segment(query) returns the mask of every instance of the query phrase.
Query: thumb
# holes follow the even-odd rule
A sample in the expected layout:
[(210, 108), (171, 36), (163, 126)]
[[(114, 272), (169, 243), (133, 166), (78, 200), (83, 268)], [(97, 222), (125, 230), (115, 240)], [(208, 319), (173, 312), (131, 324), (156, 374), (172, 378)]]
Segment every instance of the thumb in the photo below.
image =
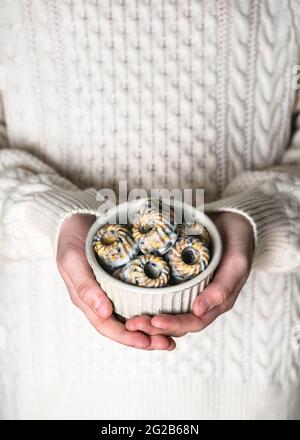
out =
[(76, 296), (90, 307), (101, 319), (105, 319), (111, 316), (113, 309), (112, 304), (108, 297), (102, 290), (97, 282), (85, 257), (78, 249), (68, 246), (68, 250), (64, 254), (63, 258), (58, 258), (58, 266), (64, 280), (69, 288), (71, 288), (75, 296)]

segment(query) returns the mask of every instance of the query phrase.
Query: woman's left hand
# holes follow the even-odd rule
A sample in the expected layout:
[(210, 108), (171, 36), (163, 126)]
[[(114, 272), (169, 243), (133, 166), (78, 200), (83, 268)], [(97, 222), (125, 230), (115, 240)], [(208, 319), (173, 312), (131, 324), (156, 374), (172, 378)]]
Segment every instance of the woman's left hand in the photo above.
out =
[(151, 317), (147, 316), (133, 317), (126, 322), (126, 329), (132, 331), (141, 331), (150, 335), (155, 335), (159, 334), (179, 337), (191, 332), (198, 332), (202, 330), (210, 324), (219, 316), (232, 308), (241, 290), (247, 279), (251, 269), (254, 246), (254, 239), (253, 228), (249, 221), (241, 215), (229, 212), (222, 212), (210, 215), (213, 221), (214, 221), (221, 235), (223, 244), (223, 253), (221, 262), (212, 281), (201, 294), (198, 295), (193, 305), (193, 311), (189, 313), (174, 315), (162, 314)]

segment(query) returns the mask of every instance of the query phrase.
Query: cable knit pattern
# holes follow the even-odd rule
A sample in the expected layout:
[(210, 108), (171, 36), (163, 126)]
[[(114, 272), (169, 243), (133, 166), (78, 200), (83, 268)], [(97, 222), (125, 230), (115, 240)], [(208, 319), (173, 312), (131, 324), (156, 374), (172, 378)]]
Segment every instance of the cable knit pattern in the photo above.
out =
[[(291, 68), (300, 62), (300, 0), (135, 0), (2, 0), (0, 19), (0, 64), (6, 72), (6, 88), (2, 91), (5, 121), (1, 111), (0, 152), (0, 409), (0, 418), (239, 418), (299, 418), (300, 334), (300, 279), (297, 271), (300, 265), (300, 95), (292, 86)], [(246, 216), (253, 226), (256, 240), (254, 269), (233, 310), (220, 318), (200, 334), (190, 334), (179, 340), (177, 349), (171, 353), (137, 351), (120, 346), (99, 336), (69, 300), (55, 266), (53, 251), (60, 225), (66, 217), (76, 212), (95, 213), (97, 209), (96, 189), (115, 188), (121, 179), (127, 179), (129, 188), (205, 188), (206, 211), (230, 210)]]
[(0, 144), (3, 148), (3, 146), (8, 146), (7, 132), (5, 122), (5, 118), (3, 106), (2, 97), (0, 94)]

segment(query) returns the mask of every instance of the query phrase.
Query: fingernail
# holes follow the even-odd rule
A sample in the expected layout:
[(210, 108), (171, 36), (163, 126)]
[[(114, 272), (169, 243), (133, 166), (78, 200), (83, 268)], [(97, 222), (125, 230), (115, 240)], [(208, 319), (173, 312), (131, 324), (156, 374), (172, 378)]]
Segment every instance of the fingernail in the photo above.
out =
[(169, 347), (168, 346), (167, 351), (173, 351), (176, 347), (176, 343), (173, 341), (171, 341)]

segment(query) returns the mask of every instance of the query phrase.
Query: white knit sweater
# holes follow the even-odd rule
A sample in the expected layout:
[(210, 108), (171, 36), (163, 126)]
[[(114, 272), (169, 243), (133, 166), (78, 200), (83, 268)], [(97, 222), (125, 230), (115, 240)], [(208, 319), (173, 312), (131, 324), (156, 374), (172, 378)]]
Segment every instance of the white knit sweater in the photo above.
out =
[[(0, 19), (0, 67), (5, 76), (3, 99), (7, 133), (2, 130), (0, 160), (0, 417), (9, 418), (300, 418), (300, 413), (300, 319), (300, 221), (300, 99), (292, 69), (300, 62), (300, 0), (58, 0), (1, 0)], [(174, 352), (144, 352), (120, 346), (98, 335), (80, 312), (73, 307), (55, 267), (55, 239), (62, 221), (74, 212), (93, 213), (97, 207), (96, 190), (105, 187), (113, 188), (125, 178), (130, 187), (205, 188), (207, 210), (233, 210), (246, 215), (253, 225), (256, 236), (254, 269), (233, 310), (220, 318), (202, 333), (183, 336)]]

